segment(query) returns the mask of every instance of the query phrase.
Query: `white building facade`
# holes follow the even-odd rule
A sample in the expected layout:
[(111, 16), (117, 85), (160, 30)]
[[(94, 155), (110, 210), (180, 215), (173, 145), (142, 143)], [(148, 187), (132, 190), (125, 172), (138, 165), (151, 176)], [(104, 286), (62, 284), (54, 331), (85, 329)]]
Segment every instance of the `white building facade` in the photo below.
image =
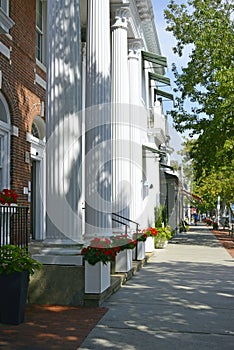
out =
[(140, 224), (141, 228), (154, 226), (154, 209), (160, 205), (160, 186), (159, 173), (160, 147), (167, 142), (166, 119), (162, 111), (162, 104), (160, 97), (173, 99), (172, 95), (158, 89), (158, 84), (170, 84), (169, 79), (163, 76), (167, 58), (161, 56), (154, 20), (152, 4), (150, 0), (117, 1), (113, 0), (83, 0), (57, 1), (49, 0), (47, 8), (48, 15), (47, 88), (47, 139), (46, 232), (46, 241), (64, 243), (73, 241), (80, 243), (97, 235), (106, 236), (123, 229), (124, 225), (116, 222), (116, 219), (127, 224), (131, 220)]

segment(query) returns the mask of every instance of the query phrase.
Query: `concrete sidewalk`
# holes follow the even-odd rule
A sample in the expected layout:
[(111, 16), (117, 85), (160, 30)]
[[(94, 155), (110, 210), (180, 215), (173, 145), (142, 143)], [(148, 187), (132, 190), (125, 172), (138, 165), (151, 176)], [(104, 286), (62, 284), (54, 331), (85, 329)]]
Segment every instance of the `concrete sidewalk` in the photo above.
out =
[(204, 226), (197, 226), (190, 229), (189, 233), (176, 236), (165, 250), (156, 250), (154, 255), (144, 267), (116, 293), (111, 296), (103, 305), (110, 309), (88, 336), (79, 348), (83, 350), (99, 349), (150, 350), (211, 350), (233, 350), (234, 343), (234, 260), (220, 244), (214, 235)]

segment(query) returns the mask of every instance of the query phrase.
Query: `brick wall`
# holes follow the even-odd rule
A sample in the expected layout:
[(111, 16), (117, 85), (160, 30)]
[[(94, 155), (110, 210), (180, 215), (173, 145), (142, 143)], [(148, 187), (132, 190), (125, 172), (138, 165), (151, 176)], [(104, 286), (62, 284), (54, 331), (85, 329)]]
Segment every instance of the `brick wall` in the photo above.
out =
[(19, 195), (19, 201), (21, 204), (28, 205), (27, 196), (23, 194), (23, 187), (27, 187), (31, 177), (31, 168), (30, 164), (25, 162), (25, 152), (30, 152), (30, 143), (26, 141), (26, 132), (30, 132), (32, 123), (36, 115), (40, 114), (40, 102), (46, 100), (45, 91), (40, 85), (34, 83), (35, 79), (35, 71), (42, 79), (46, 80), (46, 75), (44, 71), (37, 66), (35, 57), (36, 37), (36, 0), (24, 1), (26, 0), (19, 0), (15, 1), (10, 1), (10, 17), (15, 23), (10, 32), (10, 37), (6, 35), (0, 35), (0, 41), (10, 49), (11, 47), (10, 60), (0, 53), (0, 67), (3, 76), (2, 85), (2, 92), (8, 102), (11, 118), (11, 124), (19, 128), (19, 136), (11, 136), (11, 186)]

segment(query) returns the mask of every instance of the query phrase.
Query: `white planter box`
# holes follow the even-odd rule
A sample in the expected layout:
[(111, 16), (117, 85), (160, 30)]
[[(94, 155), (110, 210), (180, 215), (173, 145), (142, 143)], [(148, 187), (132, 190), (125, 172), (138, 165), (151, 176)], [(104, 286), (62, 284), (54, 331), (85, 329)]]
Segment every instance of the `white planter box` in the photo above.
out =
[(127, 272), (131, 270), (132, 268), (132, 250), (130, 249), (126, 249), (122, 251), (121, 251), (116, 255), (115, 260), (115, 272)]
[(147, 237), (147, 238), (145, 242), (145, 251), (146, 253), (150, 253), (154, 251), (154, 237)]
[(99, 294), (106, 290), (110, 285), (110, 263), (109, 261), (106, 265), (101, 262), (99, 262), (94, 265), (89, 264), (86, 260), (85, 262), (85, 293), (94, 294)]
[(135, 260), (143, 260), (145, 257), (145, 242), (141, 241), (139, 242), (138, 240), (137, 245), (136, 249), (135, 247), (134, 250), (133, 255)]
[(166, 248), (166, 247), (168, 243), (168, 241), (166, 240), (163, 240), (156, 242), (156, 246), (155, 244), (156, 248), (157, 248), (161, 249)]

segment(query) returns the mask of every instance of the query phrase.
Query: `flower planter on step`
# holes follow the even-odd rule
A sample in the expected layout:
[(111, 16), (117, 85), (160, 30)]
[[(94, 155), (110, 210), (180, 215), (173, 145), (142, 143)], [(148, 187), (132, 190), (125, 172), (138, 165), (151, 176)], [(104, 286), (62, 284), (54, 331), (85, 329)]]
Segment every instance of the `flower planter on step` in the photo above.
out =
[(131, 270), (132, 268), (132, 250), (130, 249), (126, 249), (122, 251), (121, 251), (116, 255), (115, 260), (115, 272), (127, 272)]
[(110, 287), (110, 262), (107, 262), (107, 264), (103, 264), (103, 262), (98, 262), (94, 265), (89, 264), (86, 260), (85, 262), (85, 293), (92, 294), (99, 294), (103, 292), (109, 287)]
[(145, 241), (138, 241), (137, 244), (136, 248), (134, 248), (133, 253), (134, 260), (143, 260), (145, 257)]
[(166, 240), (160, 240), (156, 242), (155, 247), (161, 249), (166, 248), (166, 247), (168, 243), (168, 241)]
[(154, 237), (150, 237), (152, 236), (148, 237), (147, 238), (145, 242), (145, 251), (146, 253), (150, 253), (154, 251)]

